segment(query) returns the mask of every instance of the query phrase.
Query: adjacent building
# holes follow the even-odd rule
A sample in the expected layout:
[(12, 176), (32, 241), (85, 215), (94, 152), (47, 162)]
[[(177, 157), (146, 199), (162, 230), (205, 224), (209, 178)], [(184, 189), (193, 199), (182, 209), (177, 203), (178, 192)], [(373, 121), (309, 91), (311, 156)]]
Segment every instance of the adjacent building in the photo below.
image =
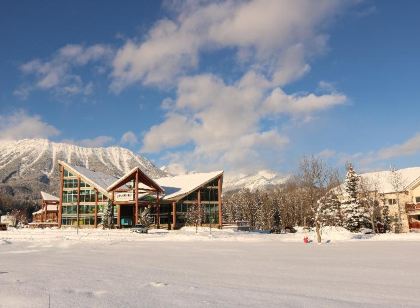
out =
[(397, 170), (396, 172), (386, 171), (372, 172), (360, 174), (362, 181), (372, 193), (376, 193), (381, 205), (385, 205), (389, 207), (390, 216), (395, 217), (396, 218), (401, 213), (402, 231), (407, 232), (411, 230), (420, 230), (420, 167), (414, 167)]
[(204, 173), (199, 173), (156, 179), (152, 179), (139, 168), (134, 168), (119, 178), (110, 175), (60, 161), (59, 165), (60, 171), (60, 195), (58, 209), (58, 227), (67, 226), (90, 227), (95, 228), (102, 224), (104, 208), (111, 203), (114, 214), (114, 224), (118, 227), (130, 227), (137, 224), (142, 214), (147, 212), (147, 218), (154, 227), (174, 229), (184, 226), (187, 222), (188, 207), (195, 206), (201, 210), (201, 224), (212, 224), (222, 227), (222, 197), (223, 171)]
[(30, 223), (30, 226), (37, 226), (35, 227), (44, 226), (58, 226), (58, 210), (60, 199), (57, 197), (45, 192), (41, 191), (41, 208), (37, 211), (32, 214), (32, 223)]

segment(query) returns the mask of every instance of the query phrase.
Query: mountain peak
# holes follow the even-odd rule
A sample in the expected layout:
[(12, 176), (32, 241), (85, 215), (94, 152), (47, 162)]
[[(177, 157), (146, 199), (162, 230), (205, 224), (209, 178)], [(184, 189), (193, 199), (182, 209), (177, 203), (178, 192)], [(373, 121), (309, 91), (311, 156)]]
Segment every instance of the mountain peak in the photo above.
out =
[(121, 176), (136, 166), (153, 178), (161, 177), (168, 175), (158, 168), (150, 161), (144, 157), (136, 154), (128, 149), (120, 147), (100, 147), (94, 148), (65, 143), (58, 143), (50, 141), (46, 139), (24, 139), (16, 141), (0, 141), (0, 191), (17, 192), (17, 195), (22, 195), (18, 192), (25, 192), (23, 195), (31, 195), (37, 198), (40, 190), (44, 190), (57, 193), (59, 172), (58, 171), (58, 160), (92, 169), (116, 176)]

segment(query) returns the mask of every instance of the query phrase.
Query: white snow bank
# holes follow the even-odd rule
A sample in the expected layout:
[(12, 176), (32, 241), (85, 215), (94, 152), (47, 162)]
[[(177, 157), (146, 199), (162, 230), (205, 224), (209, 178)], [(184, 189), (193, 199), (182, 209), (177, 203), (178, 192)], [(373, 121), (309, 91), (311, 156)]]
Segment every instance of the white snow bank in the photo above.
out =
[[(151, 229), (148, 234), (139, 234), (131, 232), (129, 229), (113, 230), (91, 229), (59, 229), (55, 228), (37, 229), (12, 229), (0, 232), (0, 245), (18, 241), (40, 241), (44, 242), (59, 241), (101, 241), (116, 242), (139, 241), (224, 241), (257, 242), (271, 241), (286, 242), (302, 242), (306, 235), (314, 244), (316, 241), (316, 234), (314, 230), (306, 230), (302, 228), (297, 228), (297, 233), (279, 234), (270, 234), (259, 232), (246, 232), (236, 231), (228, 229), (224, 230), (214, 229), (211, 230), (207, 227), (199, 227), (197, 233), (195, 227), (185, 227), (179, 230), (171, 231), (163, 229)], [(341, 227), (324, 227), (321, 234), (323, 243), (350, 241), (420, 241), (420, 233), (413, 233), (395, 234), (391, 233), (383, 234), (369, 234), (353, 233)]]

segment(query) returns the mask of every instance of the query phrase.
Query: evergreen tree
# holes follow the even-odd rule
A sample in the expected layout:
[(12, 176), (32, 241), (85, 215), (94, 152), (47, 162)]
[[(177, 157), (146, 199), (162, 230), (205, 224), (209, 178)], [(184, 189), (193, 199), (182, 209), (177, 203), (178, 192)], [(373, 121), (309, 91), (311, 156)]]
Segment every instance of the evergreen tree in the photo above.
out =
[(103, 229), (109, 228), (113, 228), (113, 220), (114, 216), (113, 209), (113, 205), (111, 200), (109, 200), (106, 206), (104, 206), (103, 210), (103, 214), (102, 219)]
[(341, 205), (336, 194), (330, 190), (327, 194), (318, 201), (318, 206), (316, 215), (316, 219), (320, 224), (320, 226), (342, 226), (342, 217), (340, 207)]
[(142, 209), (140, 208), (138, 219), (139, 223), (147, 227), (150, 226), (151, 222), (151, 209), (150, 205), (146, 207), (145, 207)]
[(388, 205), (384, 205), (382, 208), (382, 222), (384, 227), (384, 231), (387, 232), (387, 231), (391, 231), (392, 219), (390, 215), (390, 213)]
[(345, 192), (344, 195), (345, 199), (341, 205), (343, 216), (343, 226), (347, 229), (353, 232), (357, 232), (363, 227), (369, 226), (369, 213), (363, 205), (358, 198), (358, 191), (359, 177), (351, 165), (349, 165), (345, 180), (344, 187)]
[(275, 206), (273, 217), (273, 221), (272, 230), (270, 230), (274, 233), (280, 233), (282, 228), (282, 223), (281, 218), (280, 211), (278, 206)]

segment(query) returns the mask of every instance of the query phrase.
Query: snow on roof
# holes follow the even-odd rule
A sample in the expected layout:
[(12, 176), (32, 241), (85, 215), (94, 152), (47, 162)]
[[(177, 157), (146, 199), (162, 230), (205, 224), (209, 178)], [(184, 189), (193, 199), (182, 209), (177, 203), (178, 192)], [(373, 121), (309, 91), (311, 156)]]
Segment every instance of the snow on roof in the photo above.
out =
[[(214, 171), (216, 172), (200, 173), (195, 173), (177, 176), (160, 178), (153, 181), (156, 185), (162, 188), (165, 193), (162, 199), (168, 200), (171, 199), (178, 199), (190, 193), (199, 187), (215, 179), (224, 173), (222, 171)], [(121, 178), (120, 179), (113, 176), (107, 175), (101, 172), (96, 172), (80, 166), (74, 166), (61, 161), (59, 163), (67, 167), (71, 171), (78, 174), (83, 177), (85, 181), (95, 187), (106, 195), (110, 195), (108, 189), (125, 178), (135, 170), (135, 168)], [(140, 183), (139, 187), (146, 187), (146, 185)]]
[[(378, 183), (378, 188), (380, 193), (391, 193), (395, 191), (391, 183), (391, 178), (392, 174), (391, 171), (381, 171), (377, 172), (372, 172), (360, 174), (361, 177), (369, 183)], [(400, 169), (396, 171), (401, 175), (402, 181), (402, 185), (405, 190), (414, 183), (420, 180), (420, 167), (412, 167), (410, 168)]]
[[(130, 176), (136, 171), (139, 170), (141, 175), (142, 173), (148, 182), (148, 184), (154, 186), (154, 188), (164, 191), (157, 183), (146, 174), (138, 167), (135, 167), (132, 169), (120, 178), (115, 181), (110, 185), (107, 188), (108, 191), (110, 191), (116, 187), (117, 185), (125, 180)], [(149, 185), (145, 184), (143, 184), (147, 186)]]
[(68, 167), (72, 171), (82, 176), (87, 183), (95, 187), (103, 193), (108, 195), (107, 187), (118, 180), (118, 178), (110, 175), (105, 174), (101, 172), (93, 171), (81, 166), (74, 166), (64, 162), (60, 161), (61, 165)]
[(202, 173), (196, 173), (176, 176), (160, 178), (155, 180), (165, 191), (165, 195), (162, 199), (166, 200), (175, 199), (179, 199), (195, 190), (201, 186), (215, 179), (224, 173), (221, 171), (214, 171), (216, 172)]
[(59, 201), (59, 198), (48, 193), (41, 191), (41, 195), (43, 200), (46, 201)]
[[(58, 211), (58, 205), (54, 205), (51, 204), (47, 205), (47, 211)], [(32, 215), (40, 214), (45, 212), (43, 207), (42, 209), (41, 209), (37, 211), (32, 213)]]

